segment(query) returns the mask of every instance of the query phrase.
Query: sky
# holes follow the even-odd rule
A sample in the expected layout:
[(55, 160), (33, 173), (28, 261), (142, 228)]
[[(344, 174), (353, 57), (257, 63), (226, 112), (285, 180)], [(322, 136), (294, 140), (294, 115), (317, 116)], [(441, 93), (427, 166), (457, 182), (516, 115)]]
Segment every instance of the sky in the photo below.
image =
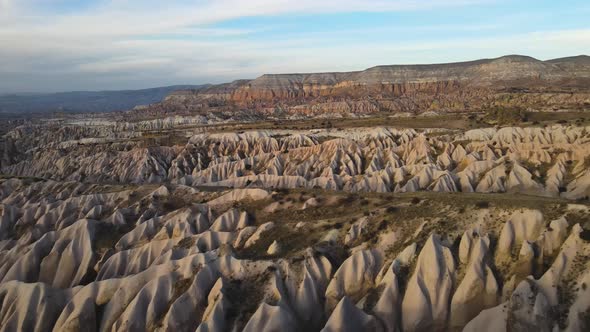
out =
[(0, 0), (0, 94), (6, 93), (136, 89), (179, 84), (223, 83), (238, 79), (252, 79), (266, 73), (317, 72), (362, 70), (376, 65), (454, 62), (516, 54), (530, 55), (541, 60), (590, 53), (590, 1), (497, 0), (242, 0)]

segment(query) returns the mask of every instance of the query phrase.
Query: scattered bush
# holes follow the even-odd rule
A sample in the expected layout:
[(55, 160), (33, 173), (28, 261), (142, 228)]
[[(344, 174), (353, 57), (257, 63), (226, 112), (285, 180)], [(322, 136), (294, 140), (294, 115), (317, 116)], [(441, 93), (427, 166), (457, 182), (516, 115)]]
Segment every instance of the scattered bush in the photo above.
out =
[(390, 214), (397, 213), (399, 210), (399, 208), (394, 206), (391, 206), (386, 208), (386, 212)]
[(491, 124), (504, 125), (517, 124), (521, 122), (527, 122), (528, 120), (525, 109), (520, 108), (516, 107), (512, 108), (496, 107), (487, 110), (484, 119), (487, 123)]
[(475, 206), (480, 209), (489, 208), (490, 204), (488, 201), (479, 201), (475, 203)]

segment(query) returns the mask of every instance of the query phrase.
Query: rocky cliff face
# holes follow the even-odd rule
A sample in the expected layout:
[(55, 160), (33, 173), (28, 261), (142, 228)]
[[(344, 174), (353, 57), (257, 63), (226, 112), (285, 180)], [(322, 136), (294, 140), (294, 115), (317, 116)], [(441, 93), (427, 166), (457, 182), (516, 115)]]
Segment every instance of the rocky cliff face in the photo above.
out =
[[(200, 90), (179, 92), (169, 96), (165, 102), (172, 104), (196, 102), (214, 104), (233, 104), (242, 107), (255, 108), (306, 105), (311, 102), (356, 101), (363, 99), (378, 100), (383, 100), (393, 105), (388, 111), (421, 112), (434, 107), (437, 111), (464, 111), (486, 109), (509, 98), (511, 106), (540, 109), (556, 107), (557, 103), (566, 104), (573, 108), (583, 108), (589, 105), (590, 73), (590, 57), (584, 56), (543, 61), (523, 56), (507, 56), (499, 58), (447, 64), (379, 66), (357, 72), (339, 73), (283, 74), (264, 75), (251, 81), (244, 80)], [(297, 112), (301, 107), (292, 110)]]

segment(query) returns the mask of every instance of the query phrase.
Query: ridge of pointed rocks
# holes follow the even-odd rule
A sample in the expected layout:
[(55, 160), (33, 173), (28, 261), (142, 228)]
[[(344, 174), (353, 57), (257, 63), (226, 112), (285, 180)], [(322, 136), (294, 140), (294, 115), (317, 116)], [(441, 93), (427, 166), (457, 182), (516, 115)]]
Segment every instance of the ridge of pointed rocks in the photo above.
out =
[[(124, 331), (131, 330), (209, 331), (216, 330), (294, 330), (353, 331), (506, 330), (530, 325), (542, 330), (584, 330), (584, 314), (590, 304), (586, 299), (590, 248), (585, 220), (590, 215), (588, 207), (578, 204), (552, 203), (553, 197), (538, 206), (530, 195), (508, 204), (501, 197), (491, 196), (489, 205), (482, 208), (476, 199), (424, 198), (418, 203), (403, 195), (392, 202), (384, 196), (366, 196), (362, 193), (355, 199), (321, 189), (265, 192), (260, 189), (233, 189), (221, 191), (188, 191), (184, 185), (118, 187), (46, 180), (30, 181), (14, 179), (1, 181), (3, 211), (1, 221), (7, 236), (0, 244), (0, 322), (3, 327), (24, 331), (78, 331), (87, 329)], [(123, 224), (111, 222), (110, 213), (99, 213), (94, 220), (85, 217), (98, 206), (105, 211), (120, 211)], [(191, 192), (195, 202), (182, 206), (171, 204)], [(278, 202), (291, 202), (290, 206), (270, 211), (264, 208)], [(374, 240), (378, 234), (387, 234), (388, 241)], [(172, 205), (165, 214), (156, 207)], [(63, 216), (75, 216), (63, 226)], [(21, 314), (35, 309), (35, 317)], [(317, 204), (307, 205), (312, 197)], [(296, 227), (304, 219), (305, 225)]]

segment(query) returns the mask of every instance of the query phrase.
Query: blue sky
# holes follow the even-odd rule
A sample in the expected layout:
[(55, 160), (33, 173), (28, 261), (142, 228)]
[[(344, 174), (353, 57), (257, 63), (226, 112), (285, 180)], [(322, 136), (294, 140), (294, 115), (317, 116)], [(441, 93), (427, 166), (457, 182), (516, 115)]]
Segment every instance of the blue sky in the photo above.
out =
[(192, 0), (170, 1), (150, 0), (0, 0), (0, 93), (27, 92), (47, 92), (77, 90), (132, 89), (175, 84), (219, 83), (241, 78), (254, 78), (265, 73), (334, 71), (361, 70), (375, 65), (449, 62), (495, 57), (508, 54), (523, 54), (542, 59), (590, 53), (590, 5), (589, 1), (425, 0), (420, 1), (398, 0)]

